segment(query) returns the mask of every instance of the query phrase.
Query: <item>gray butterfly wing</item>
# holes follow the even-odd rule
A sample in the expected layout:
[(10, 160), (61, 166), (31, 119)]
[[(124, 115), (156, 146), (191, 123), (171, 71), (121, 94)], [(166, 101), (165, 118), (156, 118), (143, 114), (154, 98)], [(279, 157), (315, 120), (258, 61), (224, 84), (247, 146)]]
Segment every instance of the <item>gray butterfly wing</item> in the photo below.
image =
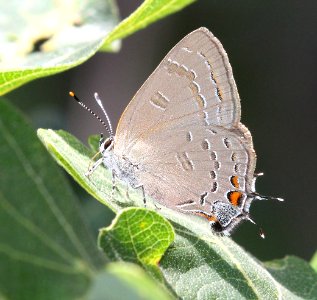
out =
[(137, 140), (157, 129), (164, 122), (188, 117), (194, 119), (197, 124), (221, 126), (227, 128), (232, 128), (237, 126), (240, 120), (240, 101), (227, 55), (219, 41), (205, 28), (201, 28), (189, 34), (178, 43), (166, 56), (157, 68), (138, 91), (125, 110), (119, 122), (116, 134), (116, 152), (122, 154), (127, 153)]
[[(205, 126), (192, 123), (174, 124), (168, 123), (153, 135), (148, 135), (143, 139), (136, 142), (130, 152), (130, 157), (137, 157), (138, 170), (137, 175), (144, 188), (146, 193), (165, 206), (175, 209), (194, 212), (204, 211), (210, 215), (212, 208), (212, 204), (216, 201), (220, 201), (234, 205), (242, 212), (246, 200), (245, 193), (253, 193), (252, 183), (254, 168), (255, 156), (252, 145), (252, 138), (247, 129), (240, 123), (237, 128), (229, 130), (218, 126)], [(241, 196), (240, 203), (236, 203)]]
[(229, 218), (233, 217), (245, 208), (247, 195), (253, 191), (252, 182), (256, 159), (249, 130), (240, 123), (240, 100), (226, 53), (218, 40), (206, 28), (201, 28), (186, 36), (166, 56), (158, 67), (140, 89), (127, 107), (121, 118), (117, 129), (114, 147), (114, 153), (118, 160), (123, 157), (136, 166), (135, 175), (147, 194), (163, 205), (179, 210), (211, 215), (215, 202), (226, 203), (226, 210), (232, 206), (232, 217), (228, 212)]

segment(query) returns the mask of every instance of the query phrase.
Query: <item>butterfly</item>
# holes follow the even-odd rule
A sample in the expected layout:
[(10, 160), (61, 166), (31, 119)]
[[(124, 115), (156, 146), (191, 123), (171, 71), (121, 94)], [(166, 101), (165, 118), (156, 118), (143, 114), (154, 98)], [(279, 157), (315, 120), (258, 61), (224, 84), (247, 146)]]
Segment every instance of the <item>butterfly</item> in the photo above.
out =
[(218, 39), (206, 28), (199, 28), (186, 36), (171, 50), (142, 86), (127, 106), (120, 119), (115, 136), (108, 116), (98, 95), (95, 95), (96, 100), (106, 116), (106, 123), (94, 113), (72, 92), (69, 93), (85, 108), (97, 117), (108, 130), (109, 138), (101, 136), (99, 149), (101, 156), (88, 171), (88, 176), (101, 164), (112, 170), (113, 176), (122, 180), (134, 188), (141, 188), (144, 195), (152, 197), (157, 203), (182, 213), (192, 214), (207, 219), (214, 232), (228, 236), (245, 219), (254, 223), (248, 211), (253, 200), (283, 199), (259, 195), (255, 190), (255, 180), (259, 174), (255, 174), (256, 157), (250, 132), (240, 121), (241, 115), (240, 100), (230, 64), (226, 53)]

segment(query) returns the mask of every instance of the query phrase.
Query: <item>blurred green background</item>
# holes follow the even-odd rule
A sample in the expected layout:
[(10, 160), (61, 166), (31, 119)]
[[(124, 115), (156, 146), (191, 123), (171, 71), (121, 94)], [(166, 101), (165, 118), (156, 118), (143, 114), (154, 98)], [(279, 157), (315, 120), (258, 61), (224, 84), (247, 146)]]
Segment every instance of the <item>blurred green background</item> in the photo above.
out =
[[(259, 259), (266, 260), (281, 257), (287, 254), (294, 254), (309, 260), (316, 249), (317, 207), (315, 196), (317, 155), (316, 156), (317, 103), (316, 99), (317, 41), (317, 1), (262, 1), (258, 0), (240, 1), (214, 1), (206, 0), (197, 2), (175, 15), (169, 17), (124, 40), (121, 51), (115, 54), (99, 53), (80, 66), (69, 71), (32, 82), (7, 95), (32, 121), (35, 128), (41, 127), (67, 130), (85, 142), (88, 136), (103, 131), (99, 123), (77, 105), (68, 95), (68, 90), (75, 90), (88, 105), (94, 108), (93, 92), (98, 91), (115, 126), (122, 112), (134, 94), (170, 49), (189, 32), (201, 26), (209, 28), (222, 43), (228, 54), (242, 102), (242, 121), (252, 133), (258, 158), (257, 171), (264, 172), (265, 176), (258, 179), (257, 190), (261, 194), (279, 196), (285, 199), (284, 204), (272, 201), (253, 203), (251, 210), (253, 217), (266, 233), (266, 239), (262, 240), (258, 236), (256, 227), (249, 223), (244, 224), (233, 234), (233, 239)], [(110, 223), (114, 214), (95, 200), (69, 179), (80, 198), (86, 214), (97, 237), (97, 229)], [(118, 1), (121, 18), (127, 17), (142, 1), (123, 1)]]

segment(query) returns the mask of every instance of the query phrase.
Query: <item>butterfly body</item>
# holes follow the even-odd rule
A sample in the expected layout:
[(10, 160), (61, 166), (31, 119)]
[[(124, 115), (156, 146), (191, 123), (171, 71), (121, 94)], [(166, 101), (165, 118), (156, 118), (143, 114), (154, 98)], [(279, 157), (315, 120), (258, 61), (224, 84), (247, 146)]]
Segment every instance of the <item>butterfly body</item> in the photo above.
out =
[[(115, 154), (114, 147), (114, 142), (111, 140), (109, 144), (109, 138), (105, 141), (101, 140), (99, 150), (102, 156), (102, 162), (108, 169), (112, 170), (113, 176), (117, 177), (121, 180), (128, 184), (133, 188), (137, 188), (143, 185), (141, 183), (139, 180), (138, 172), (140, 172), (138, 164), (134, 164), (126, 157), (119, 157)], [(108, 145), (107, 147), (104, 147), (104, 143)]]

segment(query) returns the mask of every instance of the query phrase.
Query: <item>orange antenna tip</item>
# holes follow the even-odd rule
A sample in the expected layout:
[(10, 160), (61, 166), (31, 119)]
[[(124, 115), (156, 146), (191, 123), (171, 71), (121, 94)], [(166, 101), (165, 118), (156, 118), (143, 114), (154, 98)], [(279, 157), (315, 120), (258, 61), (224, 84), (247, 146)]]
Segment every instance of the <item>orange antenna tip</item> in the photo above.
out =
[(74, 97), (75, 95), (73, 91), (70, 91), (69, 94), (71, 97)]

